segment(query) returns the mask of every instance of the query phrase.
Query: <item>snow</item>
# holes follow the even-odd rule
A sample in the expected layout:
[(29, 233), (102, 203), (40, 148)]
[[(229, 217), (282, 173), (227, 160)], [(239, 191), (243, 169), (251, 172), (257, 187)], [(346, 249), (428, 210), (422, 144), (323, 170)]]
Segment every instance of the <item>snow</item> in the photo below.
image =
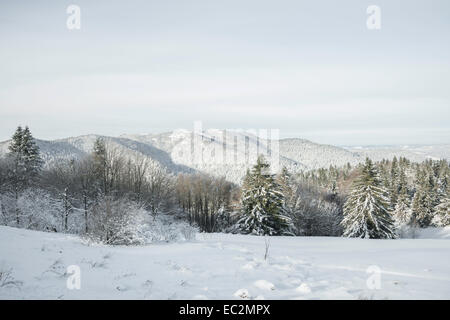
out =
[(258, 289), (265, 290), (275, 290), (275, 288), (274, 284), (266, 280), (258, 280), (254, 282), (254, 286), (258, 288)]
[(311, 293), (311, 289), (308, 284), (304, 283), (303, 283), (298, 287), (297, 286), (296, 291), (303, 294), (307, 294)]
[(240, 298), (244, 299), (248, 299), (250, 296), (249, 291), (246, 289), (238, 289), (234, 294), (234, 296)]
[(431, 227), (417, 230), (417, 238), (424, 239), (446, 239), (450, 240), (450, 226), (445, 226), (447, 227), (439, 228)]
[[(329, 237), (271, 237), (268, 258), (264, 260), (265, 246), (264, 237), (226, 234), (198, 234), (196, 240), (134, 247), (110, 246), (89, 243), (77, 236), (33, 231), (0, 226), (0, 271), (8, 271), (15, 283), (0, 287), (0, 299), (238, 299), (450, 299), (450, 248), (449, 229), (427, 231), (425, 237), (440, 235), (441, 239), (424, 239), (422, 233), (420, 239), (373, 240)], [(66, 285), (68, 279), (67, 268), (70, 264), (80, 266), (81, 276), (81, 290), (69, 290)], [(380, 270), (380, 289), (368, 289), (367, 282), (370, 276), (378, 276), (367, 271), (378, 269), (370, 266), (377, 266)]]

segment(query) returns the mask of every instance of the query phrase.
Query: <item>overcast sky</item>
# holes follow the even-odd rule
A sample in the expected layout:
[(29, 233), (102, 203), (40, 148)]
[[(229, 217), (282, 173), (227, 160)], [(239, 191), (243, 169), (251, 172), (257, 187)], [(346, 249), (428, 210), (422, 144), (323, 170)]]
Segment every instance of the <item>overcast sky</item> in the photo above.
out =
[[(227, 128), (280, 129), (280, 137), (300, 137), (323, 143), (339, 145), (400, 144), (427, 144), (450, 143), (450, 0), (437, 1), (291, 0), (254, 1), (242, 0), (132, 0), (14, 1), (0, 1), (0, 140), (9, 139), (18, 124), (29, 125), (36, 138), (51, 139), (93, 133), (117, 136), (123, 133), (146, 133), (167, 131), (180, 128), (193, 129), (194, 120), (202, 120), (204, 128)], [(66, 9), (71, 3), (81, 7), (81, 30), (68, 30)], [(366, 8), (373, 3), (381, 8), (381, 30), (368, 30)]]

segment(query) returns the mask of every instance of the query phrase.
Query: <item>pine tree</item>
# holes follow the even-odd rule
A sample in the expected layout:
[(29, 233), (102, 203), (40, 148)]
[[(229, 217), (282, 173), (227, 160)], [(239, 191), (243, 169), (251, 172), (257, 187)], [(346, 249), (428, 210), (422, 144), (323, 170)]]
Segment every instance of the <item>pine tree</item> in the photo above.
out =
[(282, 192), (282, 188), (273, 175), (269, 173), (270, 167), (261, 155), (250, 173), (248, 171), (244, 179), (241, 202), (242, 210), (242, 215), (237, 224), (240, 231), (247, 234), (264, 235), (290, 235), (290, 219), (285, 215), (284, 200), (284, 196)]
[(22, 147), (22, 142), (23, 130), (21, 126), (18, 126), (18, 127), (12, 137), (11, 144), (10, 142), (9, 149), (10, 153), (15, 154), (20, 154)]
[(449, 184), (450, 176), (449, 178), (450, 173), (450, 169), (447, 160), (441, 160), (436, 163), (435, 175), (436, 179), (436, 202), (439, 206), (447, 198), (450, 193)]
[(22, 146), (22, 152), (24, 159), (25, 165), (27, 172), (28, 178), (35, 177), (37, 176), (42, 168), (43, 162), (40, 156), (39, 152), (39, 148), (36, 144), (34, 139), (27, 125), (23, 131), (21, 140)]
[(95, 175), (99, 182), (101, 186), (101, 190), (104, 195), (109, 195), (110, 192), (109, 187), (108, 179), (109, 173), (106, 144), (102, 138), (97, 138), (94, 144), (93, 153), (94, 169)]
[(411, 224), (412, 214), (412, 210), (411, 210), (409, 198), (405, 194), (401, 194), (398, 198), (398, 200), (393, 212), (393, 216), (397, 225), (407, 225)]
[(344, 229), (344, 236), (350, 237), (371, 238), (395, 238), (395, 234), (393, 221), (389, 212), (389, 200), (387, 196), (387, 192), (383, 185), (378, 172), (371, 160), (367, 158), (360, 175), (355, 181), (352, 187), (352, 190), (344, 206), (344, 218), (342, 222)]
[(433, 219), (433, 223), (437, 226), (443, 227), (448, 226), (450, 225), (450, 197), (446, 195), (446, 197), (442, 199), (440, 205), (436, 206), (435, 215)]
[(395, 220), (397, 226), (402, 225), (407, 225), (411, 224), (412, 214), (411, 206), (411, 202), (408, 193), (406, 175), (403, 168), (399, 168), (397, 181), (396, 186), (394, 192), (396, 192), (396, 202), (394, 206), (393, 216)]
[(226, 209), (224, 205), (221, 205), (215, 214), (215, 223), (213, 228), (212, 229), (216, 232), (222, 232), (226, 231), (229, 226), (230, 220), (230, 212)]
[(434, 213), (433, 211), (436, 204), (436, 195), (434, 191), (433, 180), (428, 171), (426, 170), (422, 170), (419, 168), (416, 174), (416, 179), (415, 183), (416, 187), (416, 191), (413, 198), (412, 205), (412, 219), (414, 223), (423, 228), (430, 226)]
[(9, 177), (12, 184), (14, 195), (15, 193), (16, 207), (16, 222), (18, 226), (20, 223), (20, 213), (17, 204), (20, 192), (22, 191), (34, 183), (42, 167), (43, 162), (39, 154), (39, 149), (34, 140), (28, 127), (23, 130), (20, 125), (15, 132), (10, 143), (8, 157), (12, 160), (13, 166), (9, 173)]
[(278, 182), (281, 187), (281, 190), (283, 194), (284, 198), (285, 212), (287, 216), (291, 216), (293, 211), (295, 208), (296, 200), (294, 188), (294, 183), (292, 175), (289, 172), (286, 167), (283, 167), (281, 172), (279, 176), (278, 177)]
[(39, 173), (42, 167), (43, 162), (39, 154), (39, 148), (36, 144), (32, 135), (28, 127), (23, 129), (19, 126), (13, 136), (9, 148), (9, 156), (14, 160), (14, 170), (17, 175), (21, 175), (18, 178), (22, 179), (24, 183), (34, 179)]
[(400, 190), (400, 171), (401, 169), (399, 168), (398, 161), (396, 157), (394, 157), (392, 162), (390, 175), (391, 177), (390, 190), (389, 188), (390, 195), (391, 207), (395, 207), (397, 203)]

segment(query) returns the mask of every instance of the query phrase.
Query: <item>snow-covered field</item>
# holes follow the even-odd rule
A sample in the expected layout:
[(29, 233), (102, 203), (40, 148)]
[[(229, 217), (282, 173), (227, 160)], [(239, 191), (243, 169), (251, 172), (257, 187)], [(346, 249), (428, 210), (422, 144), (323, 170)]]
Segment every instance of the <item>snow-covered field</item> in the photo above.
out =
[[(99, 245), (90, 245), (78, 237), (59, 234), (45, 233), (0, 226), (0, 271), (12, 270), (7, 284), (0, 279), (0, 299), (450, 299), (450, 230), (430, 233), (434, 237), (437, 233), (442, 239), (369, 240), (326, 237), (271, 237), (267, 260), (264, 260), (265, 248), (265, 239), (261, 237), (223, 234), (199, 234), (196, 241), (179, 243), (150, 245), (141, 247), (114, 247)], [(81, 272), (81, 288), (70, 290), (65, 286), (69, 276), (66, 272), (68, 265), (79, 265)], [(379, 289), (368, 289), (367, 280), (376, 285), (377, 273), (367, 273), (368, 266), (377, 266), (381, 269)]]

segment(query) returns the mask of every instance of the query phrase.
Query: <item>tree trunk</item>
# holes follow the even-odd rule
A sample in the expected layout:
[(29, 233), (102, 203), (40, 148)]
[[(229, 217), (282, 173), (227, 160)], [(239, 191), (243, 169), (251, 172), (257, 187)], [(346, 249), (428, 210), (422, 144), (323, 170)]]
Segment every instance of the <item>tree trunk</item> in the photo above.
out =
[(16, 219), (16, 223), (18, 228), (20, 225), (20, 214), (18, 206), (18, 199), (19, 193), (18, 188), (16, 183), (15, 190), (15, 205)]
[(88, 233), (88, 218), (87, 201), (87, 197), (85, 193), (84, 196), (84, 208), (85, 224), (85, 233)]

